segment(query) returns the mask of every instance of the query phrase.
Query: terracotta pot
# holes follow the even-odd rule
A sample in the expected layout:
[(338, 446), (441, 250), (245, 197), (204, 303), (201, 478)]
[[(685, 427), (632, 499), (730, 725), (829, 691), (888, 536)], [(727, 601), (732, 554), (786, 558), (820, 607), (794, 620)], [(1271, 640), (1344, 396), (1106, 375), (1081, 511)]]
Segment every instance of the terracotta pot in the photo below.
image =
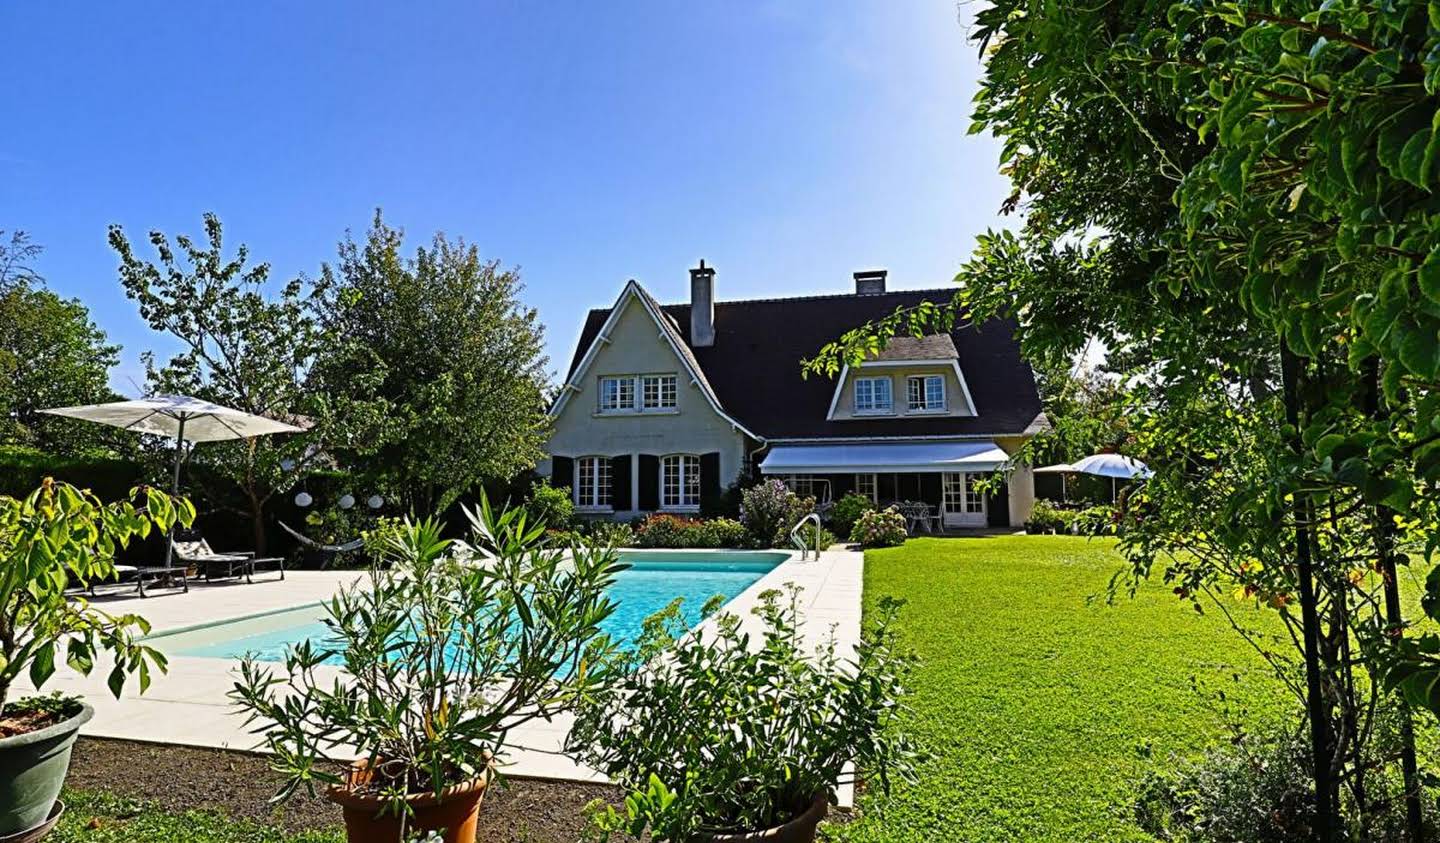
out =
[(354, 788), (367, 784), (373, 776), (364, 761), (356, 761), (344, 786), (328, 787), (327, 798), (342, 807), (348, 843), (399, 843), (420, 832), (441, 831), (445, 843), (474, 843), (481, 804), (488, 781), (488, 773), (463, 783), (449, 787), (437, 794), (430, 792), (413, 794), (405, 798), (411, 814), (403, 819), (389, 808), (389, 802), (378, 795), (356, 792)]
[(693, 836), (689, 843), (814, 843), (818, 824), (827, 815), (829, 803), (825, 793), (815, 797), (810, 806), (801, 814), (782, 825), (759, 831), (738, 833), (704, 833)]

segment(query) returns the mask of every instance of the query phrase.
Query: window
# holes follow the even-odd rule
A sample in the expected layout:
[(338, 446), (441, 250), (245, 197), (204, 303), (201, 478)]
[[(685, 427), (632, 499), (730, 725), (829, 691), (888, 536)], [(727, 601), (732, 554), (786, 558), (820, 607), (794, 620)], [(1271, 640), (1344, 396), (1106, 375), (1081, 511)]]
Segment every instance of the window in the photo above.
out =
[(945, 388), (943, 376), (937, 375), (907, 377), (907, 406), (911, 412), (940, 411), (945, 409)]
[(873, 503), (878, 503), (878, 486), (876, 473), (855, 474), (855, 490), (857, 494), (867, 497)]
[(784, 475), (782, 479), (790, 490), (802, 497), (814, 497), (818, 503), (824, 503), (830, 501), (830, 483), (827, 478), (810, 475)]
[(672, 455), (661, 458), (661, 507), (667, 509), (699, 507), (700, 502), (700, 460), (698, 456), (690, 455)]
[(648, 411), (655, 410), (672, 409), (677, 406), (677, 377), (673, 374), (665, 375), (647, 375), (642, 377), (642, 409)]
[(575, 502), (577, 507), (594, 509), (611, 507), (612, 503), (612, 494), (610, 460), (604, 457), (581, 457), (576, 463)]
[(635, 410), (635, 379), (631, 377), (602, 377), (600, 383), (600, 411), (605, 412), (612, 412), (631, 411)]
[(893, 403), (891, 381), (889, 377), (868, 377), (856, 379), (854, 384), (855, 394), (855, 413), (888, 413), (893, 411)]

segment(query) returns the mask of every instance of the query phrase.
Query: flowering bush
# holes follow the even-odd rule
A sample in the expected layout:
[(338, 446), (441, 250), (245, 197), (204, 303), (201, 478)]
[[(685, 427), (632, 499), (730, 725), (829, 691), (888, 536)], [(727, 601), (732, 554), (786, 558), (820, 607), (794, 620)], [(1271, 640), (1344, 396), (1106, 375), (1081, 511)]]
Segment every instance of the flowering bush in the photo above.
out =
[(755, 545), (763, 547), (784, 547), (788, 545), (788, 532), (801, 518), (814, 510), (814, 498), (800, 498), (778, 479), (771, 479), (748, 489), (743, 494), (741, 509), (741, 520)]
[(738, 521), (730, 518), (719, 517), (707, 520), (702, 523), (700, 530), (702, 543), (695, 546), (719, 548), (743, 548), (751, 545), (749, 534), (745, 526)]
[(636, 546), (647, 548), (727, 548), (744, 547), (750, 545), (748, 533), (745, 526), (736, 521), (726, 518), (703, 520), (662, 513), (657, 513), (648, 517), (634, 528), (634, 542)]
[(1027, 532), (1032, 534), (1061, 533), (1068, 532), (1071, 525), (1075, 518), (1075, 514), (1070, 511), (1057, 508), (1052, 504), (1043, 500), (1039, 500), (1034, 503), (1031, 516), (1026, 520), (1025, 525)]
[(875, 505), (868, 497), (855, 493), (850, 493), (836, 501), (829, 515), (829, 527), (837, 536), (850, 536), (855, 523), (863, 513), (876, 509)]
[(862, 513), (855, 523), (850, 539), (864, 547), (882, 547), (897, 546), (903, 544), (907, 536), (905, 517), (893, 506), (883, 510), (870, 510)]

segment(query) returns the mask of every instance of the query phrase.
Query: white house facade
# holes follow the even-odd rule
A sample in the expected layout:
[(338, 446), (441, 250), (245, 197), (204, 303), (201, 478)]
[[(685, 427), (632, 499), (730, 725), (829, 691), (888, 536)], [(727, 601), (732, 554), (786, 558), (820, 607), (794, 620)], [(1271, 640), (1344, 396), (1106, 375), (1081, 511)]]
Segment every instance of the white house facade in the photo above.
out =
[[(935, 506), (945, 527), (956, 529), (1018, 526), (1030, 515), (1034, 484), (1028, 468), (1010, 464), (1009, 454), (1046, 425), (1030, 368), (1020, 357), (1012, 323), (997, 321), (921, 338), (896, 338), (880, 354), (830, 380), (801, 375), (800, 361), (853, 327), (925, 301), (948, 302), (952, 290), (886, 292), (885, 272), (855, 273), (855, 292), (838, 295), (723, 302), (715, 301), (715, 271), (703, 263), (691, 271), (691, 302), (660, 306), (637, 281), (627, 283), (612, 307), (590, 311), (563, 386), (550, 411), (554, 427), (543, 472), (557, 486), (568, 487), (579, 512), (624, 520), (648, 512), (698, 513), (735, 481), (759, 475), (779, 476), (798, 491), (827, 501), (855, 491), (877, 501), (919, 500)], [(1002, 470), (1007, 480), (998, 492), (976, 489), (975, 480)]]

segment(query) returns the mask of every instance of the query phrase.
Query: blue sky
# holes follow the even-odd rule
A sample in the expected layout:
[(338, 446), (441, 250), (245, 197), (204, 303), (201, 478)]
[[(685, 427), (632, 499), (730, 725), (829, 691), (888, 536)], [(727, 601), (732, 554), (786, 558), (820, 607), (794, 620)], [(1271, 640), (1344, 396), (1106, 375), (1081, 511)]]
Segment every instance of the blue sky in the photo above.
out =
[(25, 229), (47, 249), (37, 266), (53, 289), (89, 303), (96, 320), (125, 350), (114, 386), (134, 394), (140, 351), (173, 347), (147, 329), (119, 287), (105, 226), (119, 222), (138, 240), (150, 229), (199, 234), (202, 211), (219, 213), (230, 244), (247, 243), (278, 280), (317, 272), (347, 228), (362, 232), (377, 206), (416, 243), (441, 230), (476, 242), (485, 255), (519, 267), (546, 326), (553, 369), (567, 361), (585, 309), (610, 303), (627, 278), (637, 278), (664, 302), (688, 296), (688, 268), (702, 257), (715, 267), (720, 300), (846, 290), (856, 268), (887, 267), (893, 288), (946, 285), (984, 228), (1006, 224), (995, 212), (1006, 192), (992, 139), (965, 134), (980, 65), (965, 37), (966, 10), (950, 0), (847, 2), (402, 3), (318, 2), (65, 4), (36, 1), (0, 5), (0, 78), (6, 79), (6, 129), (0, 133), (0, 229)]

